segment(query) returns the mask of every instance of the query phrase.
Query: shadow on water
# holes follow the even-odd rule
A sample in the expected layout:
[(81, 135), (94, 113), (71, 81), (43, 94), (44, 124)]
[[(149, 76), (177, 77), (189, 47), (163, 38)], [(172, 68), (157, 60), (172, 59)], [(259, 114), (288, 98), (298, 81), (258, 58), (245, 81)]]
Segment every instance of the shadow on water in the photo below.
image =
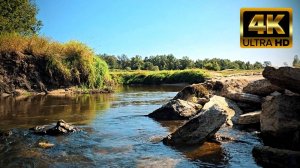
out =
[(45, 95), (14, 97), (8, 97), (0, 99), (0, 128), (11, 128), (24, 127), (28, 128), (37, 125), (42, 125), (52, 123), (57, 121), (60, 119), (64, 119), (65, 121), (77, 124), (89, 124), (96, 116), (97, 111), (103, 111), (110, 107), (110, 102), (114, 99), (113, 95), (105, 95)]

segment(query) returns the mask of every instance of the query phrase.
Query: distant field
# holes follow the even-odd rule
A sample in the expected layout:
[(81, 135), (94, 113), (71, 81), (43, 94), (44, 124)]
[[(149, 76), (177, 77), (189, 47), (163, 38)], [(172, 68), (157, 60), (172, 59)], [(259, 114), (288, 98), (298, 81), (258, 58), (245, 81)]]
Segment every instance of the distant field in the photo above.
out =
[(113, 70), (110, 74), (115, 84), (144, 84), (148, 85), (155, 84), (164, 84), (185, 83), (199, 83), (203, 82), (207, 79), (217, 77), (224, 77), (232, 75), (256, 74), (262, 72), (262, 70), (231, 70), (215, 71), (211, 71), (200, 69), (189, 69), (187, 70), (167, 70), (157, 71), (139, 70), (131, 71), (117, 70)]

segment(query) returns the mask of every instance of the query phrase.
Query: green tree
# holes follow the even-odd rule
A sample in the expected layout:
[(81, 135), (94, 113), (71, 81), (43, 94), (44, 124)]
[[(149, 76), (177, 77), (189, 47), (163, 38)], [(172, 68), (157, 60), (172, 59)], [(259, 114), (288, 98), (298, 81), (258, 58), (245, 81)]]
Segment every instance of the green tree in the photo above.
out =
[(134, 56), (136, 57), (132, 57), (130, 63), (131, 61), (131, 69), (134, 70), (141, 69), (141, 67), (142, 67), (144, 63), (142, 57), (138, 55)]
[(253, 66), (255, 70), (256, 69), (262, 69), (263, 68), (263, 64), (259, 62), (255, 62)]
[(124, 68), (130, 67), (130, 59), (124, 54), (122, 55), (117, 57), (118, 60), (117, 60), (119, 68), (122, 69), (126, 69)]
[(40, 29), (42, 25), (42, 22), (36, 18), (36, 17), (38, 10), (35, 4), (30, 0), (0, 0), (0, 32), (14, 32), (19, 33), (25, 35), (29, 35), (37, 33)]
[(104, 54), (102, 55), (97, 55), (99, 56), (107, 63), (110, 69), (117, 69), (118, 67), (118, 61), (116, 56)]
[(143, 69), (146, 70), (152, 70), (154, 66), (151, 62), (145, 62), (143, 66)]
[(194, 65), (193, 59), (192, 61), (189, 57), (185, 56), (184, 57), (183, 56), (181, 60), (180, 58), (180, 69), (185, 69), (192, 68)]

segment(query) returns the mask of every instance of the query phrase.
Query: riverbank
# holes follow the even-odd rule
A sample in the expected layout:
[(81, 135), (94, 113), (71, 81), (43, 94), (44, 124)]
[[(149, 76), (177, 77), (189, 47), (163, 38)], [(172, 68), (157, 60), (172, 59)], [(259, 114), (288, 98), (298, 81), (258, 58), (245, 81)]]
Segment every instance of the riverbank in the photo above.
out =
[[(11, 34), (0, 34), (0, 94), (8, 94), (12, 95), (17, 94), (18, 90), (25, 90), (31, 93), (39, 93), (44, 92), (46, 95), (49, 91), (64, 88), (68, 88), (76, 86), (79, 88), (85, 88), (93, 90), (101, 90), (105, 88), (109, 88), (111, 84), (111, 80), (108, 71), (108, 66), (103, 60), (96, 56), (92, 49), (84, 44), (77, 41), (72, 41), (65, 43), (59, 43), (43, 37), (37, 36), (25, 36), (9, 33)], [(75, 92), (81, 92), (80, 89)]]
[(116, 71), (110, 72), (111, 77), (115, 84), (122, 85), (132, 85), (136, 84), (149, 85), (174, 84), (183, 83), (191, 84), (196, 83), (201, 83), (205, 81), (205, 80), (229, 77), (250, 76), (261, 75), (262, 70), (230, 70), (216, 71), (212, 71), (201, 69), (188, 69), (186, 70), (173, 70), (151, 71), (144, 70), (128, 71)]

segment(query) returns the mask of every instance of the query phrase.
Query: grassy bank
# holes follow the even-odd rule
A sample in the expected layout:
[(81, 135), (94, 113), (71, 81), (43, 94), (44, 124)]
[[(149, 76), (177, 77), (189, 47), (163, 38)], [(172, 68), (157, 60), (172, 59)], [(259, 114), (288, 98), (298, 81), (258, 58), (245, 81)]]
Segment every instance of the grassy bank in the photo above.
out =
[(122, 84), (126, 85), (131, 84), (143, 84), (147, 85), (160, 84), (164, 84), (185, 83), (199, 83), (204, 82), (205, 79), (211, 78), (222, 77), (237, 76), (252, 75), (259, 74), (263, 71), (261, 69), (257, 70), (230, 70), (216, 71), (212, 71), (200, 69), (191, 69), (187, 70), (174, 70), (152, 71), (143, 70), (129, 71), (122, 71), (116, 70), (110, 73), (115, 84)]
[[(82, 86), (86, 88), (102, 88), (110, 84), (111, 79), (109, 73), (107, 64), (103, 60), (96, 56), (92, 49), (84, 44), (77, 41), (71, 41), (64, 43), (55, 42), (47, 38), (34, 35), (35, 36), (23, 36), (18, 34), (10, 33), (8, 34), (0, 34), (0, 54), (2, 63), (0, 69), (2, 73), (8, 75), (3, 77), (2, 82), (3, 90), (8, 89), (5, 88), (7, 83), (13, 83), (16, 89), (25, 85), (27, 89), (41, 83), (48, 88), (58, 88), (64, 86)], [(17, 86), (21, 82), (25, 83), (19, 86)], [(14, 75), (10, 72), (16, 72)], [(22, 80), (19, 79), (21, 76)]]
[(210, 77), (210, 76), (206, 71), (200, 70), (165, 70), (161, 71), (128, 71), (112, 72), (110, 73), (115, 83), (120, 84), (143, 84), (147, 85), (160, 84), (164, 84), (185, 83), (199, 83), (204, 81), (205, 79)]

